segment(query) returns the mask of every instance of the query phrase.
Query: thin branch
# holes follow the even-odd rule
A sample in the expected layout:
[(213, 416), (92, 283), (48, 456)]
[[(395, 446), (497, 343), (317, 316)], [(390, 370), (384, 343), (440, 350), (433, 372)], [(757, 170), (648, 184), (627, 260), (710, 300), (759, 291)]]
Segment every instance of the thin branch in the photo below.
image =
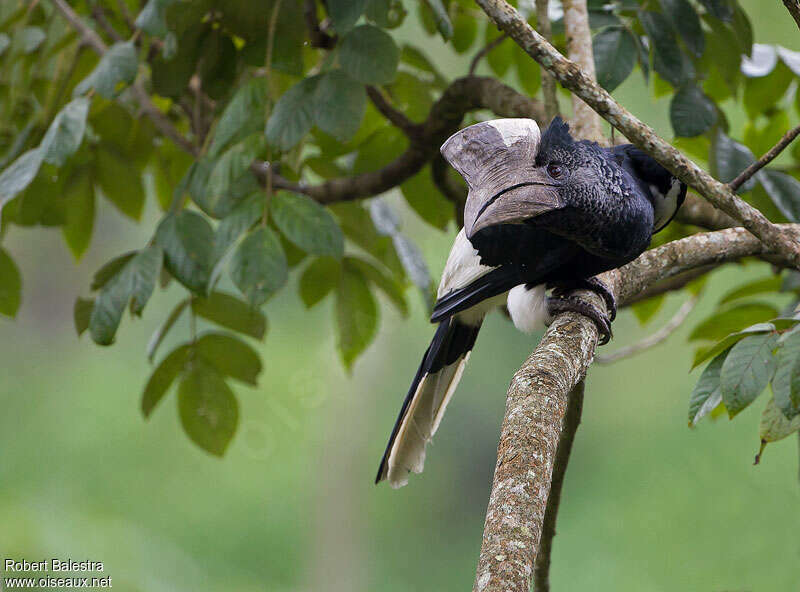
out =
[(743, 171), (733, 180), (728, 185), (731, 191), (735, 192), (748, 180), (762, 168), (768, 164), (778, 156), (800, 133), (800, 125), (785, 134), (779, 142), (754, 163), (749, 166)]
[(489, 43), (476, 53), (471, 61), (468, 72), (470, 76), (474, 74), (481, 60), (508, 38), (507, 34), (504, 33)]
[(541, 540), (534, 570), (534, 592), (549, 592), (549, 571), (551, 558), (553, 539), (556, 533), (556, 524), (560, 503), (564, 480), (576, 433), (581, 420), (585, 387), (585, 381), (581, 380), (572, 390), (569, 394), (567, 408), (563, 421), (563, 425), (554, 463), (550, 490), (547, 501), (543, 523)]
[(83, 21), (64, 0), (50, 0), (56, 9), (82, 37), (84, 41), (90, 45), (97, 53), (101, 55), (106, 52), (108, 48), (105, 43), (94, 30)]
[(395, 108), (378, 88), (371, 86), (366, 87), (368, 97), (379, 112), (393, 125), (398, 128), (405, 134), (410, 137), (419, 134), (419, 126), (408, 119), (405, 114)]
[(799, 29), (800, 27), (800, 0), (783, 0), (784, 4), (794, 19)]
[[(585, 316), (569, 312), (556, 317), (536, 349), (516, 373), (509, 388), (498, 450), (497, 460), (473, 592), (528, 592), (540, 543), (557, 450), (570, 391), (584, 378), (593, 357), (598, 338), (597, 326)], [(761, 256), (769, 252), (766, 246), (743, 228), (732, 228), (687, 237), (648, 251), (631, 263), (599, 276), (623, 307), (652, 284), (700, 268), (717, 265), (749, 256)], [(595, 306), (604, 308), (603, 300), (594, 292), (576, 291), (571, 297), (587, 299)], [(800, 238), (800, 224), (779, 225), (780, 231), (795, 239)]]
[(330, 35), (321, 28), (317, 16), (316, 0), (306, 0), (304, 7), (304, 15), (311, 42), (312, 47), (324, 49), (331, 49), (336, 45), (337, 39), (335, 35)]
[(117, 4), (122, 18), (131, 32), (133, 32), (136, 28), (134, 20), (128, 8), (127, 4), (125, 0), (117, 0)]
[(685, 301), (671, 319), (657, 331), (634, 344), (622, 348), (609, 354), (598, 354), (595, 358), (595, 363), (606, 365), (636, 355), (653, 347), (663, 342), (678, 329), (695, 307), (699, 299), (698, 295), (692, 295), (689, 299)]
[(106, 17), (104, 9), (100, 6), (93, 3), (91, 9), (92, 17), (113, 41), (118, 42), (123, 40), (117, 31), (113, 27)]
[(518, 11), (504, 0), (475, 0), (497, 26), (506, 32), (530, 55), (551, 72), (563, 86), (577, 95), (637, 146), (650, 154), (675, 175), (723, 211), (737, 220), (772, 249), (785, 255), (795, 268), (800, 268), (800, 244), (783, 233), (760, 212), (731, 192), (728, 187), (715, 179), (687, 158), (617, 102), (576, 64), (567, 59), (535, 31), (528, 24)]
[[(305, 194), (324, 204), (357, 199), (380, 194), (396, 186), (414, 175), (439, 154), (438, 147), (453, 133), (457, 131), (465, 114), (475, 109), (487, 109), (502, 117), (529, 117), (541, 123), (545, 117), (541, 102), (521, 94), (493, 78), (476, 76), (469, 76), (454, 80), (434, 104), (425, 122), (418, 125), (419, 133), (412, 137), (409, 148), (389, 164), (378, 170), (347, 177), (332, 179), (314, 186), (304, 182), (293, 183), (275, 174), (275, 187)], [(255, 162), (251, 168), (263, 183), (269, 163)]]
[[(183, 149), (196, 156), (200, 151), (189, 140), (184, 137), (150, 99), (149, 95), (142, 85), (140, 81), (136, 81), (131, 87), (132, 93), (139, 103), (142, 110), (152, 121), (157, 129)], [(108, 49), (103, 40), (87, 25), (81, 19), (64, 0), (50, 0), (58, 12), (69, 22), (72, 27), (78, 31), (85, 42), (93, 48), (95, 52), (102, 56)]]
[[(592, 82), (596, 80), (592, 41), (587, 4), (586, 0), (564, 0), (564, 21), (569, 57), (584, 73)], [(601, 119), (595, 111), (574, 93), (572, 97), (574, 115), (573, 119), (576, 136), (604, 144), (605, 140)]]
[[(544, 67), (540, 65), (542, 76), (542, 91), (547, 119), (551, 120), (559, 114), (559, 108), (556, 85), (556, 81)], [(547, 41), (552, 43), (552, 32), (548, 9), (549, 0), (536, 0), (537, 27), (541, 34)]]

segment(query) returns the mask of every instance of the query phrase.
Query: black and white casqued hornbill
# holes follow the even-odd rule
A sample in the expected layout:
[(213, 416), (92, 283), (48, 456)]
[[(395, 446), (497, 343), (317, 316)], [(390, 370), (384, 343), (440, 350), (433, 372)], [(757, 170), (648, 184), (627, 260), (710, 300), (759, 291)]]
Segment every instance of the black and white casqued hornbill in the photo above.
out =
[[(593, 318), (605, 344), (611, 337), (610, 324), (617, 310), (612, 293), (594, 276), (632, 261), (647, 248), (654, 233), (667, 226), (685, 198), (686, 186), (644, 152), (629, 144), (606, 149), (593, 142), (573, 140), (567, 124), (556, 117), (541, 135), (536, 122), (528, 119), (503, 119), (478, 123), (456, 133), (443, 144), (441, 153), (466, 181), (469, 189), (464, 214), (464, 227), (458, 234), (446, 263), (431, 320), (439, 325), (405, 399), (379, 468), (376, 483), (386, 479), (394, 488), (407, 484), (409, 472), (422, 472), (426, 446), (438, 428), (448, 402), (456, 388), (486, 313), (505, 302), (516, 328), (527, 333), (540, 329), (556, 313), (572, 310)], [(564, 295), (575, 288), (590, 288), (605, 297), (608, 313)], [(554, 290), (548, 299), (547, 288)]]

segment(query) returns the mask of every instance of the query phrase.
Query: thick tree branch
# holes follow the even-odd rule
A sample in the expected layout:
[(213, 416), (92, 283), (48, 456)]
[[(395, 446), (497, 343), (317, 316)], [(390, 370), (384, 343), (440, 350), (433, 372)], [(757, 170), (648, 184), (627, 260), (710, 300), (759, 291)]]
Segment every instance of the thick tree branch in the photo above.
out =
[[(514, 376), (508, 391), (495, 471), (474, 587), (475, 592), (528, 592), (538, 552), (555, 459), (570, 391), (583, 379), (593, 358), (598, 336), (596, 325), (586, 317), (573, 313), (566, 313), (555, 318), (539, 345)], [(729, 229), (693, 235), (646, 252), (630, 264), (600, 276), (622, 306), (630, 302), (649, 286), (699, 268), (706, 268), (749, 256), (760, 256), (769, 253), (768, 248), (744, 228)], [(780, 225), (780, 230), (795, 239), (800, 237), (800, 224)], [(605, 306), (595, 293), (580, 291), (575, 296), (589, 299), (596, 306)]]
[[(596, 80), (591, 31), (586, 0), (564, 0), (564, 19), (568, 48), (569, 58), (578, 65), (589, 79)], [(604, 144), (605, 140), (601, 119), (593, 109), (577, 96), (573, 94), (574, 130), (577, 136)]]
[(749, 166), (728, 184), (731, 191), (736, 191), (748, 180), (762, 168), (768, 164), (778, 156), (800, 133), (800, 125), (785, 134), (779, 142), (754, 163)]
[[(540, 66), (542, 71), (542, 92), (545, 109), (545, 113), (548, 121), (559, 114), (559, 108), (557, 96), (556, 81), (544, 67)], [(537, 26), (540, 32), (548, 42), (552, 42), (552, 33), (551, 24), (548, 11), (548, 0), (536, 0), (536, 4)]]
[(534, 592), (549, 592), (549, 573), (553, 539), (556, 533), (556, 525), (563, 484), (576, 433), (581, 420), (585, 387), (585, 381), (582, 380), (573, 388), (568, 397), (567, 409), (563, 421), (563, 425), (555, 459), (550, 490), (547, 500), (547, 504), (543, 521), (541, 541), (536, 559), (534, 573)]
[(519, 12), (504, 0), (475, 0), (500, 29), (506, 32), (530, 55), (551, 72), (560, 83), (584, 101), (636, 145), (650, 154), (675, 175), (723, 211), (737, 220), (772, 249), (785, 255), (793, 264), (795, 268), (800, 268), (800, 243), (791, 238), (770, 222), (764, 215), (731, 192), (728, 187), (706, 173), (618, 103), (576, 64), (567, 59), (527, 24)]
[(784, 4), (794, 19), (799, 29), (800, 27), (800, 0), (783, 0)]

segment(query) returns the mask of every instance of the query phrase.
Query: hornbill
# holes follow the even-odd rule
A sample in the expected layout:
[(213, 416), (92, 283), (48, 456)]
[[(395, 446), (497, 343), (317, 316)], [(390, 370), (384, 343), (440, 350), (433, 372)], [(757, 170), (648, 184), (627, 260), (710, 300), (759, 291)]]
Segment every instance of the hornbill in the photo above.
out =
[[(541, 135), (536, 122), (528, 119), (502, 119), (477, 123), (454, 134), (441, 146), (442, 155), (466, 180), (469, 190), (464, 213), (464, 227), (457, 235), (444, 269), (431, 319), (438, 327), (405, 398), (379, 468), (375, 483), (387, 479), (394, 488), (406, 485), (409, 472), (422, 472), (426, 446), (438, 428), (448, 402), (456, 388), (486, 313), (505, 301), (516, 328), (527, 333), (541, 328), (553, 315), (569, 310), (585, 314), (596, 322), (604, 344), (609, 342), (616, 306), (612, 293), (594, 276), (632, 261), (647, 248), (654, 233), (667, 226), (685, 198), (686, 186), (644, 152), (629, 144), (606, 149), (594, 142), (573, 140), (567, 124), (557, 116)], [(570, 289), (589, 288), (603, 295), (609, 313), (566, 295)]]

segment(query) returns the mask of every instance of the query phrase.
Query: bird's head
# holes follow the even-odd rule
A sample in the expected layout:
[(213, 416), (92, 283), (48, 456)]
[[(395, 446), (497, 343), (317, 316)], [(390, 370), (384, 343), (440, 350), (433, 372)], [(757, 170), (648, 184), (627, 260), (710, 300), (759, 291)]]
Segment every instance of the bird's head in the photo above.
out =
[(469, 192), (465, 208), (464, 224), (467, 237), (471, 238), (482, 229), (503, 224), (523, 224), (542, 214), (569, 205), (576, 196), (589, 196), (592, 191), (616, 191), (622, 184), (622, 171), (597, 144), (572, 139), (568, 126), (560, 117), (556, 117), (541, 135), (535, 121), (527, 119), (504, 119), (484, 122), (465, 128), (450, 138), (442, 147), (442, 154), (467, 181)]

